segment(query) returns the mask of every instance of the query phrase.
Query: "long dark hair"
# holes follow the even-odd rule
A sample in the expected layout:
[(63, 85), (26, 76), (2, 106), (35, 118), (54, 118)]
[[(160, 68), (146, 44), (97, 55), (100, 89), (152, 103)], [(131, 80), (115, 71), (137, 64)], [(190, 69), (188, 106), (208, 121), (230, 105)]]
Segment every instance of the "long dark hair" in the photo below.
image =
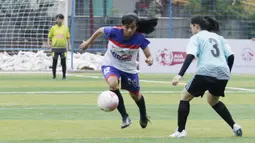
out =
[(139, 19), (137, 15), (134, 13), (127, 13), (129, 14), (125, 14), (122, 18), (122, 21), (121, 21), (123, 25), (130, 24), (134, 21), (136, 21), (137, 26), (137, 30), (135, 31), (142, 33), (149, 34), (153, 32), (154, 31), (157, 24), (158, 20), (157, 18), (145, 19)]
[(64, 15), (63, 14), (59, 14), (55, 16), (56, 19), (60, 18), (58, 19), (64, 19)]
[(196, 16), (191, 19), (191, 24), (196, 24), (200, 25), (201, 30), (206, 30), (212, 32), (218, 33), (220, 31), (220, 27), (219, 26), (220, 22), (208, 16)]

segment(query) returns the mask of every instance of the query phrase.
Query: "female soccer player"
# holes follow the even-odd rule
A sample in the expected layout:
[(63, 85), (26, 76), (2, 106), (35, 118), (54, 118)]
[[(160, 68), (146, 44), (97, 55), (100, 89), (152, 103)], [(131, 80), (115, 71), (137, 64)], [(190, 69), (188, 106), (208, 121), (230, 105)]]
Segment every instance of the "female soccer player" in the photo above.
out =
[(236, 136), (242, 136), (242, 131), (241, 127), (234, 122), (230, 113), (226, 107), (219, 99), (220, 96), (224, 97), (224, 93), (227, 83), (230, 78), (230, 73), (233, 65), (234, 59), (234, 55), (231, 50), (229, 45), (222, 36), (216, 34), (219, 30), (219, 22), (209, 17), (196, 16), (191, 19), (191, 23), (190, 25), (193, 36), (190, 39), (186, 48), (187, 55), (183, 65), (178, 75), (174, 77), (172, 83), (175, 87), (184, 75), (189, 66), (194, 58), (198, 58), (197, 69), (196, 73), (192, 80), (186, 85), (184, 92), (182, 96), (179, 104), (178, 115), (178, 128), (176, 132), (169, 136), (178, 138), (187, 136), (187, 133), (185, 129), (186, 122), (190, 109), (190, 101), (195, 97), (203, 96), (208, 89), (208, 102), (211, 106), (228, 124), (233, 130)]
[(126, 111), (123, 99), (119, 89), (119, 81), (121, 81), (121, 88), (129, 91), (130, 94), (138, 106), (140, 111), (140, 126), (145, 129), (149, 120), (147, 116), (145, 102), (143, 95), (140, 92), (140, 88), (137, 67), (137, 63), (136, 59), (140, 48), (142, 49), (147, 59), (145, 61), (150, 67), (153, 63), (153, 59), (148, 46), (149, 42), (142, 33), (148, 34), (154, 31), (154, 29), (157, 24), (157, 19), (139, 19), (135, 14), (131, 13), (132, 14), (127, 14), (122, 17), (122, 26), (118, 27), (102, 27), (97, 30), (88, 40), (83, 42), (79, 47), (85, 50), (93, 43), (93, 41), (101, 35), (104, 34), (109, 41), (108, 45), (108, 49), (105, 54), (102, 66), (102, 72), (109, 86), (110, 90), (114, 92), (118, 96), (119, 100), (119, 104), (117, 108), (121, 115), (123, 123), (122, 122), (121, 128), (126, 128), (131, 124), (131, 120), (128, 115)]
[(56, 24), (53, 26), (52, 26), (48, 35), (48, 46), (52, 48), (52, 52), (53, 60), (52, 69), (53, 79), (56, 79), (56, 71), (58, 59), (58, 56), (62, 57), (61, 58), (62, 72), (63, 74), (62, 79), (65, 80), (66, 78), (66, 53), (67, 55), (66, 43), (68, 43), (68, 49), (72, 48), (71, 47), (70, 42), (70, 34), (68, 28), (68, 27), (63, 25), (64, 17), (64, 15), (60, 14), (59, 13), (56, 17)]

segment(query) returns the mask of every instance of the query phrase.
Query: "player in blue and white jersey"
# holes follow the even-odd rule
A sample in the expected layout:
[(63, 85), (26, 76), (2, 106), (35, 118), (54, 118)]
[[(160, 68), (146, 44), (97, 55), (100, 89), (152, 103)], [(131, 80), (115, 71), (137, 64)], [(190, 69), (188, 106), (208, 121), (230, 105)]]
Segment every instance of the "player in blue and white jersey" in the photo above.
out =
[(180, 101), (178, 111), (178, 129), (169, 137), (175, 137), (177, 138), (184, 137), (188, 134), (185, 129), (186, 123), (190, 109), (190, 101), (195, 97), (203, 96), (206, 90), (208, 93), (208, 102), (211, 106), (228, 124), (232, 129), (236, 136), (242, 136), (242, 130), (240, 126), (236, 124), (227, 108), (219, 99), (220, 96), (225, 97), (224, 91), (228, 81), (230, 79), (230, 75), (234, 60), (234, 56), (229, 45), (223, 37), (218, 35), (217, 33), (220, 29), (219, 26), (219, 22), (209, 17), (196, 16), (191, 19), (191, 23), (190, 25), (193, 36), (190, 39), (187, 45), (186, 50), (187, 55), (183, 65), (178, 75), (173, 78), (172, 84), (176, 86), (185, 73), (192, 61), (196, 58), (198, 59), (197, 65), (197, 69), (195, 75), (191, 81), (186, 85), (185, 89)]
[(119, 104), (117, 108), (121, 115), (123, 123), (122, 122), (121, 128), (126, 128), (132, 123), (127, 112), (125, 108), (124, 101), (119, 89), (119, 83), (121, 80), (121, 88), (127, 90), (138, 106), (140, 111), (140, 124), (142, 128), (146, 128), (147, 124), (149, 120), (146, 111), (146, 107), (144, 97), (140, 92), (140, 87), (138, 73), (137, 68), (138, 64), (137, 60), (137, 56), (140, 48), (142, 49), (146, 57), (146, 62), (149, 66), (153, 64), (153, 60), (148, 46), (150, 42), (146, 39), (143, 33), (148, 34), (153, 32), (158, 20), (154, 18), (155, 19), (139, 19), (134, 13), (130, 13), (122, 16), (122, 25), (119, 27), (103, 27), (98, 29), (88, 40), (83, 42), (79, 47), (83, 49), (87, 49), (93, 42), (97, 38), (101, 35), (104, 34), (109, 41), (108, 44), (108, 48), (104, 56), (103, 63), (101, 68), (105, 79), (109, 86), (110, 90), (114, 92), (118, 96), (119, 100)]

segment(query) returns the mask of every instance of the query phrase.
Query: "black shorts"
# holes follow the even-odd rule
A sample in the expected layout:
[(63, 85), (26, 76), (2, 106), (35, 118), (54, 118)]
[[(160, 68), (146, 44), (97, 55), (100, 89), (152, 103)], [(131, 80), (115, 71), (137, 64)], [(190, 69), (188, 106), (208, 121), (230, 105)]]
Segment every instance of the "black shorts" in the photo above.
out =
[(195, 97), (199, 97), (200, 96), (202, 97), (207, 90), (214, 96), (220, 96), (224, 97), (225, 96), (224, 91), (225, 93), (225, 90), (228, 80), (220, 80), (214, 77), (199, 75), (195, 75), (191, 81), (185, 87), (187, 91)]
[(66, 58), (66, 54), (68, 53), (64, 52), (52, 52), (52, 55), (53, 59), (58, 59), (58, 56), (62, 57), (60, 58), (62, 59)]

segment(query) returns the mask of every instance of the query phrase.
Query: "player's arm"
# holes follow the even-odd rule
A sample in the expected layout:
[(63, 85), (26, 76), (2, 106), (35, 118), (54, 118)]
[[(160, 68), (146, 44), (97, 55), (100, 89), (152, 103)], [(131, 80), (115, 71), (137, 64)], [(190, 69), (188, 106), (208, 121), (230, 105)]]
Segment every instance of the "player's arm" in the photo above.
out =
[(151, 53), (149, 47), (147, 47), (143, 49), (144, 54), (146, 58), (145, 62), (150, 66), (153, 64), (153, 59), (151, 55)]
[(69, 29), (67, 27), (66, 34), (66, 38), (68, 45), (68, 49), (71, 49), (71, 47), (70, 34)]
[(197, 57), (198, 53), (198, 46), (199, 48), (198, 44), (199, 45), (197, 41), (198, 41), (198, 40), (197, 36), (192, 36), (189, 41), (186, 48), (186, 53), (187, 55), (183, 64), (178, 74), (179, 76), (183, 77), (186, 71), (195, 57)]
[(94, 34), (93, 32), (93, 34), (87, 41), (83, 41), (83, 42), (80, 46), (80, 48), (85, 50), (99, 37), (105, 33), (104, 31), (104, 27), (99, 28)]
[(195, 57), (195, 55), (191, 54), (187, 54), (187, 55), (183, 64), (178, 74), (179, 75), (176, 75), (172, 81), (172, 83), (174, 86), (178, 85), (179, 82), (184, 75), (186, 71)]
[(224, 46), (224, 52), (227, 62), (228, 66), (230, 70), (230, 72), (231, 72), (234, 62), (234, 55), (229, 44), (225, 41)]
[(71, 49), (71, 43), (70, 38), (71, 37), (67, 38), (68, 45), (68, 49)]
[(229, 56), (227, 60), (227, 61), (230, 71), (231, 72), (234, 62), (234, 54), (233, 54)]
[(186, 71), (192, 62), (195, 57), (193, 54), (188, 54), (186, 57), (184, 62), (178, 74), (179, 76), (183, 77)]
[(51, 38), (48, 38), (47, 43), (49, 47), (53, 46), (51, 44)]
[(52, 45), (51, 40), (53, 36), (53, 28), (51, 28), (48, 34), (48, 38), (47, 43), (50, 48)]
[(186, 71), (192, 62), (195, 57), (197, 57), (198, 53), (198, 45), (197, 38), (196, 36), (192, 36), (189, 41), (187, 45), (186, 50), (187, 55), (183, 64), (178, 74), (179, 75), (176, 75), (172, 81), (172, 83), (174, 86), (178, 85), (179, 82), (184, 75)]
[(145, 62), (149, 65), (147, 66), (151, 66), (153, 63), (153, 58), (151, 54), (150, 50), (148, 46), (150, 43), (150, 41), (145, 38), (145, 36), (142, 37), (140, 37), (142, 38), (138, 40), (142, 43), (140, 43), (140, 47), (143, 51), (146, 58)]

